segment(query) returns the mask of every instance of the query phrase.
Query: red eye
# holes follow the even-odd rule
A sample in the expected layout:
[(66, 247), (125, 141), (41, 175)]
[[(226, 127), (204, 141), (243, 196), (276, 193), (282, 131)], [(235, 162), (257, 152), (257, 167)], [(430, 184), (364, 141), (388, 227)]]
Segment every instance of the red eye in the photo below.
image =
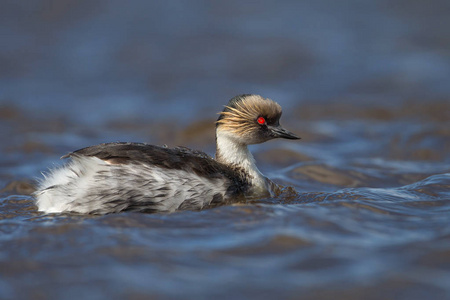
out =
[(267, 122), (266, 121), (264, 117), (259, 117), (257, 120), (258, 124), (263, 125)]

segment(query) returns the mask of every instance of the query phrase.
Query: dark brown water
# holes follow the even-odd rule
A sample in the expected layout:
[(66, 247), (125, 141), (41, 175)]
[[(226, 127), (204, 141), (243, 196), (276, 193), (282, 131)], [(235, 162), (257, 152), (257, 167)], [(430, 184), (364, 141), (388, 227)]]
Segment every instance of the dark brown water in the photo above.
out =
[[(260, 2), (256, 5), (233, 0), (221, 4), (204, 1), (175, 2), (65, 1), (3, 1), (0, 8), (0, 167), (0, 299), (142, 299), (146, 298), (237, 299), (450, 299), (450, 63), (450, 7), (447, 1), (377, 1)], [(286, 187), (280, 196), (197, 212), (181, 212), (167, 215), (126, 213), (103, 216), (37, 213), (31, 196), (33, 180), (50, 167), (64, 163), (58, 157), (72, 150), (104, 141), (142, 141), (173, 146), (184, 145), (214, 153), (214, 119), (228, 99), (239, 93), (257, 93), (276, 100), (285, 108), (281, 124), (302, 137), (301, 141), (275, 141), (251, 147), (262, 173)]]

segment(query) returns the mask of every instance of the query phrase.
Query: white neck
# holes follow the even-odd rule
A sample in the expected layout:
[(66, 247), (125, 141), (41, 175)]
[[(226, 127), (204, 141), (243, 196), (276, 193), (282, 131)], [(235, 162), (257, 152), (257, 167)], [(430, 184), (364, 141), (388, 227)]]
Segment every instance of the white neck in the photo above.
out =
[(249, 175), (252, 186), (258, 189), (262, 188), (267, 191), (269, 190), (267, 180), (261, 173), (256, 166), (254, 158), (248, 149), (246, 144), (240, 142), (233, 136), (225, 132), (218, 130), (216, 133), (216, 160), (224, 164), (242, 169)]

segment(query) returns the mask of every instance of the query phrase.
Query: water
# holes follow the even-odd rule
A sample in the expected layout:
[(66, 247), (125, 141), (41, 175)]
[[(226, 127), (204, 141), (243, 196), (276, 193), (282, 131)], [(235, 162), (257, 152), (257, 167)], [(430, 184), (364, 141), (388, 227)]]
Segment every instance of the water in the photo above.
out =
[[(207, 1), (173, 2), (136, 1), (128, 5), (118, 1), (5, 2), (1, 4), (0, 99), (0, 299), (196, 298), (395, 299), (450, 299), (450, 85), (450, 40), (447, 2), (375, 1), (261, 2), (257, 5), (238, 1), (211, 3)], [(172, 146), (183, 145), (214, 153), (214, 115), (233, 95), (251, 92), (272, 98), (284, 106), (283, 125), (303, 138), (299, 141), (274, 141), (251, 148), (263, 173), (286, 187), (280, 196), (196, 212), (185, 211), (167, 215), (127, 213), (102, 216), (59, 214), (47, 215), (37, 212), (31, 196), (33, 182), (46, 168), (64, 163), (58, 157), (74, 149), (106, 141), (144, 141)]]

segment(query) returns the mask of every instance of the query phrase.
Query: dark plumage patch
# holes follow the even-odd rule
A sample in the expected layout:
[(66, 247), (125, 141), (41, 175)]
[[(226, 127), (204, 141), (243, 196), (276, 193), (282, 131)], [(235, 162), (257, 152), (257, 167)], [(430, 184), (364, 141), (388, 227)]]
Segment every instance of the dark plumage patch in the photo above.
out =
[(178, 208), (178, 210), (197, 210), (202, 209), (203, 205), (203, 201), (200, 199), (194, 198), (190, 198), (192, 199), (186, 199), (182, 202)]
[(224, 200), (222, 194), (218, 193), (216, 193), (213, 197), (213, 198), (210, 203), (210, 206), (216, 206), (222, 204)]
[(131, 199), (131, 200), (132, 201), (128, 200), (130, 202), (129, 205), (122, 211), (128, 211), (146, 213), (152, 213), (163, 212), (160, 207), (158, 203), (151, 200), (142, 202), (136, 202)]

